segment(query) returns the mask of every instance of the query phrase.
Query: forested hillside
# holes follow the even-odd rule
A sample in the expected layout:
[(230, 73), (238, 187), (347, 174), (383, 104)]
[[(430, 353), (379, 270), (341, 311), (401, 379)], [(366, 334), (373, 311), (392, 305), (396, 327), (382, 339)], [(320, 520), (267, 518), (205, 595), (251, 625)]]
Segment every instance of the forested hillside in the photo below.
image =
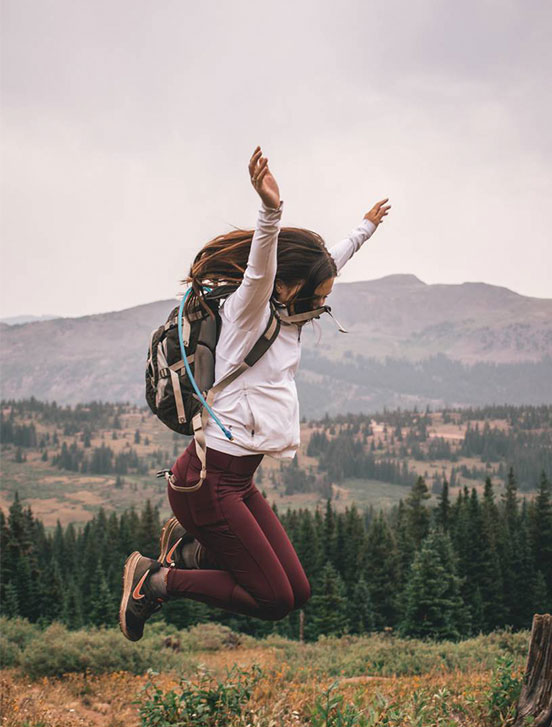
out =
[[(353, 415), (302, 422), (302, 445), (295, 460), (278, 461), (266, 456), (256, 475), (256, 483), (281, 507), (314, 509), (331, 497), (339, 510), (355, 502), (360, 507), (388, 508), (405, 498), (418, 476), (424, 477), (434, 502), (446, 481), (454, 498), (463, 487), (476, 488), (481, 496), (486, 477), (490, 477), (499, 495), (503, 490), (508, 471), (513, 467), (520, 491), (531, 497), (538, 487), (542, 470), (552, 480), (552, 406), (522, 407), (505, 406), (470, 409), (380, 411), (370, 415)], [(62, 524), (87, 522), (101, 507), (120, 513), (149, 499), (165, 515), (168, 511), (164, 480), (155, 478), (156, 470), (171, 466), (190, 440), (165, 428), (148, 410), (131, 405), (94, 402), (71, 407), (31, 400), (1, 402), (0, 409), (2, 452), (2, 484), (0, 506), (7, 510), (16, 491), (50, 529), (59, 518)]]
[[(452, 501), (445, 485), (435, 506), (428, 505), (429, 494), (423, 478), (418, 478), (404, 500), (387, 512), (359, 511), (355, 505), (338, 513), (330, 501), (313, 512), (302, 509), (278, 513), (310, 580), (314, 595), (305, 607), (305, 638), (313, 641), (321, 634), (363, 633), (390, 627), (404, 635), (452, 640), (509, 625), (516, 629), (529, 628), (533, 613), (552, 610), (552, 487), (543, 473), (535, 500), (520, 504), (514, 472), (510, 471), (504, 496), (497, 498), (488, 479), (482, 496), (466, 488)], [(156, 558), (161, 524), (158, 511), (148, 501), (140, 511), (132, 509), (119, 516), (102, 510), (81, 529), (59, 526), (50, 534), (16, 496), (6, 516), (0, 515), (0, 538), (3, 552), (1, 580), (2, 613), (45, 624), (58, 619), (71, 628), (116, 623), (121, 584), (121, 570), (126, 556), (135, 549)], [(193, 600), (166, 604), (161, 611), (164, 618), (179, 627), (213, 619), (245, 633), (261, 636), (273, 630), (274, 624), (207, 607)], [(297, 639), (299, 613), (295, 611), (274, 626), (279, 633)]]

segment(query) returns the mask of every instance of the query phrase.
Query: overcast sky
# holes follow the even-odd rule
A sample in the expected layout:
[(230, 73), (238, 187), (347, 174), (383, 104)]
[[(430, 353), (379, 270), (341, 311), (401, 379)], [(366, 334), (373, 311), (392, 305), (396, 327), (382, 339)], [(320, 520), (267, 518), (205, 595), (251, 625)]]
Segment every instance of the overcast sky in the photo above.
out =
[(387, 220), (341, 274), (342, 281), (368, 280), (396, 273), (411, 273), (428, 283), (488, 282), (535, 297), (552, 297), (551, 47), (552, 5), (548, 0), (469, 0), (461, 2), (430, 0), (333, 0), (285, 2), (160, 0), (9, 0), (2, 2), (2, 266), (0, 316), (47, 313), (73, 316), (119, 309), (174, 296), (199, 246), (232, 226), (254, 227), (258, 202), (246, 169), (255, 144), (262, 144), (285, 201), (283, 224), (316, 229), (331, 244), (347, 234), (374, 202), (389, 195), (393, 207)]

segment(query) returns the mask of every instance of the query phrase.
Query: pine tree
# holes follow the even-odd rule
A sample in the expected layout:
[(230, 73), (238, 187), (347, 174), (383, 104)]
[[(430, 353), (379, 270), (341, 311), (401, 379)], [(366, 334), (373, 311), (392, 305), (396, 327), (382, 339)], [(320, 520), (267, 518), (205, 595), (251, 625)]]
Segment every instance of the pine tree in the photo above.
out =
[(320, 634), (340, 636), (347, 632), (348, 628), (346, 593), (344, 583), (332, 564), (328, 560), (323, 569), (321, 577), (321, 585), (319, 589), (306, 605), (305, 609), (306, 615), (306, 623), (305, 632), (309, 640), (315, 640)]
[(43, 623), (49, 623), (56, 620), (61, 620), (63, 610), (65, 590), (60, 566), (57, 560), (52, 559), (49, 565), (44, 571), (42, 580), (41, 599), (42, 606), (39, 620)]
[(10, 618), (16, 617), (20, 615), (18, 596), (17, 588), (11, 581), (6, 583), (3, 583), (1, 605), (0, 613), (4, 616)]
[(37, 554), (33, 537), (36, 530), (33, 516), (30, 508), (23, 509), (17, 491), (9, 511), (6, 535), (6, 550), (2, 557), (5, 562), (4, 574), (8, 583), (12, 583), (16, 591), (19, 614), (34, 622), (39, 619), (41, 611), (41, 572), (38, 565)]
[(159, 540), (159, 535), (161, 527), (159, 519), (159, 513), (157, 508), (152, 507), (150, 500), (148, 499), (143, 510), (141, 515), (137, 541), (138, 549), (142, 554), (148, 557), (156, 557)]
[(73, 580), (69, 580), (69, 582), (65, 589), (63, 600), (61, 620), (70, 629), (80, 629), (84, 624), (82, 604), (82, 600), (79, 589)]
[(411, 539), (414, 545), (417, 549), (427, 534), (429, 529), (429, 514), (424, 502), (431, 497), (423, 477), (419, 476), (406, 499), (407, 527)]
[(530, 526), (532, 546), (536, 569), (543, 575), (547, 593), (545, 610), (551, 611), (552, 607), (552, 487), (542, 469), (538, 490), (533, 509)]
[[(0, 612), (3, 612), (4, 604), (7, 597), (6, 588), (9, 583), (9, 575), (11, 575), (11, 570), (8, 562), (6, 559), (8, 543), (9, 543), (10, 535), (7, 522), (3, 512), (0, 508)], [(13, 606), (13, 597), (12, 599), (12, 608)]]
[(64, 560), (61, 567), (68, 573), (73, 573), (79, 561), (79, 555), (77, 541), (77, 535), (74, 526), (71, 522), (66, 528), (64, 535)]
[(406, 612), (399, 631), (404, 635), (420, 638), (429, 637), (440, 639), (458, 639), (461, 633), (461, 620), (462, 605), (459, 589), (459, 579), (456, 572), (451, 543), (449, 536), (438, 531), (433, 531), (426, 538), (416, 555), (410, 571), (406, 594)]
[(459, 557), (458, 568), (459, 575), (462, 579), (461, 593), (463, 601), (470, 612), (471, 632), (474, 636), (484, 629), (484, 608), (481, 590), (483, 578), (484, 562), (488, 555), (487, 542), (484, 538), (482, 513), (477, 492), (474, 487), (468, 500), (464, 496), (456, 525), (454, 542), (455, 550)]
[(101, 562), (99, 562), (92, 583), (90, 603), (89, 619), (90, 623), (98, 626), (105, 625), (113, 625), (116, 620), (116, 605), (115, 600), (111, 592), (108, 581), (105, 575)]
[(534, 612), (539, 613), (544, 613), (549, 612), (550, 609), (548, 605), (550, 602), (545, 578), (541, 571), (537, 569), (535, 576), (532, 601), (531, 605)]
[(336, 520), (336, 526), (335, 549), (333, 565), (343, 578), (347, 565), (345, 561), (345, 553), (347, 546), (347, 537), (345, 519), (344, 515), (341, 513), (336, 513), (335, 522)]
[(365, 568), (363, 572), (367, 582), (371, 598), (371, 604), (374, 615), (374, 624), (377, 629), (382, 629), (386, 626), (395, 626), (399, 615), (398, 595), (400, 591), (399, 568), (399, 555), (396, 543), (390, 528), (381, 511), (370, 525), (366, 538)]
[(486, 477), (484, 492), (481, 508), (481, 538), (483, 555), (482, 556), (480, 581), (479, 585), (483, 608), (483, 631), (490, 632), (505, 623), (505, 612), (502, 569), (497, 548), (500, 527), (498, 510), (495, 503), (492, 483), (490, 477)]
[(508, 472), (507, 479), (503, 496), (503, 502), (505, 519), (510, 533), (516, 532), (519, 522), (519, 502), (517, 494), (518, 490), (513, 468), (511, 466)]
[(347, 611), (347, 616), (350, 627), (350, 632), (354, 634), (363, 634), (369, 632), (374, 629), (374, 617), (368, 585), (362, 575), (352, 587), (351, 592), (351, 596), (348, 600)]
[(444, 532), (448, 532), (450, 521), (450, 511), (449, 488), (446, 478), (443, 482), (442, 490), (439, 496), (439, 502), (436, 510), (435, 517), (436, 523)]
[(349, 586), (357, 582), (358, 576), (364, 569), (365, 554), (364, 552), (365, 530), (362, 518), (359, 513), (355, 503), (353, 503), (350, 508), (346, 508), (344, 516), (344, 541), (343, 546), (339, 553), (342, 575), (347, 586)]
[[(407, 524), (407, 511), (402, 498), (397, 508), (395, 518), (394, 532), (396, 537), (398, 556), (398, 573), (399, 585), (398, 592), (399, 600), (402, 601), (402, 596), (406, 583), (408, 575), (415, 553), (415, 546), (408, 529)], [(371, 583), (369, 577), (367, 582)]]
[(66, 558), (65, 555), (65, 542), (63, 529), (58, 518), (52, 541), (51, 556), (59, 565), (63, 570)]
[(296, 548), (297, 555), (312, 586), (313, 590), (322, 570), (323, 558), (323, 549), (320, 540), (320, 535), (315, 525), (315, 521), (310, 511), (304, 510), (302, 514)]
[(324, 519), (322, 544), (324, 553), (324, 561), (328, 561), (334, 564), (338, 561), (336, 543), (337, 537), (336, 528), (337, 530), (335, 512), (332, 506), (330, 497), (326, 501), (326, 507)]
[(503, 577), (503, 584), (506, 624), (514, 626), (519, 618), (517, 604), (518, 595), (516, 565), (520, 545), (519, 540), (519, 503), (517, 493), (517, 485), (513, 470), (510, 466), (508, 473), (504, 492), (502, 498), (502, 507), (498, 547)]
[(524, 499), (519, 521), (519, 527), (515, 537), (512, 558), (512, 580), (511, 587), (514, 597), (510, 612), (511, 622), (514, 627), (530, 629), (534, 610), (534, 598), (538, 580), (534, 557), (529, 534), (529, 520), (527, 506)]
[(137, 546), (137, 541), (139, 525), (139, 518), (133, 506), (122, 514), (119, 521), (119, 540), (121, 552), (125, 555), (125, 557), (135, 550)]

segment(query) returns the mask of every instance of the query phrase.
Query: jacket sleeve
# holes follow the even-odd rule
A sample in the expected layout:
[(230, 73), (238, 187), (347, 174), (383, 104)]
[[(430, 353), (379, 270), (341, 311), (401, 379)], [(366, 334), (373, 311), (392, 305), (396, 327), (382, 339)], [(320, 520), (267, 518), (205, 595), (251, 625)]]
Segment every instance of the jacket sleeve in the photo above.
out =
[(329, 251), (335, 261), (338, 273), (348, 260), (359, 250), (362, 245), (375, 231), (376, 225), (368, 219), (363, 219), (360, 225), (355, 228), (349, 235), (349, 236), (332, 246)]
[(262, 202), (259, 212), (246, 268), (241, 285), (225, 302), (224, 307), (225, 313), (229, 320), (241, 328), (250, 329), (262, 321), (273, 290), (277, 266), (277, 243), (283, 206), (282, 200), (278, 209), (267, 208)]

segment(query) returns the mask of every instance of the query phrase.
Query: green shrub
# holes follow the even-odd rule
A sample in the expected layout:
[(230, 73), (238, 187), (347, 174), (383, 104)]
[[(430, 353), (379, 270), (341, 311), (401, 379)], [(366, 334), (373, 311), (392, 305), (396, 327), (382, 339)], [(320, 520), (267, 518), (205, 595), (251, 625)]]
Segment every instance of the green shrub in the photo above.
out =
[(500, 631), (459, 642), (436, 642), (402, 638), (376, 633), (369, 635), (346, 635), (341, 638), (320, 636), (317, 642), (299, 643), (274, 633), (260, 640), (233, 631), (227, 626), (213, 622), (195, 625), (179, 632), (162, 621), (148, 624), (143, 638), (137, 643), (128, 642), (117, 628), (70, 631), (60, 624), (54, 624), (43, 630), (23, 619), (2, 619), (0, 623), (5, 666), (19, 665), (30, 677), (53, 676), (73, 671), (98, 673), (122, 670), (142, 674), (149, 668), (165, 671), (176, 669), (184, 676), (190, 675), (199, 662), (191, 656), (194, 652), (242, 648), (272, 648), (278, 650), (281, 660), (286, 662), (289, 675), (301, 680), (309, 674), (352, 677), (366, 674), (383, 676), (424, 674), (436, 670), (493, 669), (501, 656), (510, 655), (513, 664), (521, 666), (527, 654), (529, 632)]
[(497, 659), (496, 667), (493, 673), (491, 683), (486, 702), (487, 716), (491, 724), (507, 724), (514, 715), (521, 691), (523, 678), (515, 676), (514, 660), (511, 656), (505, 655)]
[(196, 651), (215, 651), (227, 649), (232, 649), (240, 646), (251, 647), (258, 645), (258, 641), (249, 635), (233, 632), (228, 626), (213, 622), (197, 624), (179, 632), (180, 646), (181, 650)]
[(174, 631), (162, 621), (149, 624), (142, 639), (135, 643), (127, 641), (118, 629), (92, 628), (70, 631), (59, 623), (52, 624), (43, 630), (23, 619), (3, 619), (4, 647), (4, 666), (19, 664), (25, 673), (34, 678), (44, 676), (57, 676), (70, 672), (82, 672), (99, 673), (124, 670), (134, 673), (144, 673), (149, 668), (167, 670), (175, 667), (185, 674), (191, 673), (195, 667), (196, 662), (178, 653), (207, 650), (231, 649), (243, 646), (253, 647), (258, 643), (254, 638), (234, 632), (229, 627), (216, 623), (198, 624), (186, 630)]
[(331, 676), (343, 675), (349, 677), (362, 675), (397, 676), (417, 675), (440, 669), (455, 670), (467, 670), (471, 668), (493, 669), (498, 657), (507, 652), (518, 662), (522, 661), (527, 653), (529, 634), (525, 631), (514, 634), (494, 633), (459, 642), (421, 640), (391, 637), (378, 633), (360, 636), (347, 635), (340, 637), (319, 637), (317, 642), (299, 645), (292, 641), (275, 641), (273, 645), (282, 650), (292, 674), (302, 669), (307, 669), (311, 672)]
[(21, 651), (13, 641), (9, 641), (4, 635), (0, 634), (0, 668), (4, 668), (13, 666), (17, 664), (20, 657)]
[(138, 674), (144, 673), (149, 667), (169, 669), (178, 665), (179, 660), (177, 655), (163, 648), (157, 639), (134, 643), (127, 641), (117, 629), (95, 629), (76, 631), (68, 631), (62, 624), (54, 623), (41, 634), (41, 638), (30, 642), (21, 655), (20, 664), (24, 671), (33, 678), (44, 676), (59, 676), (68, 672), (89, 672), (94, 674), (117, 671), (127, 671)]
[(30, 623), (27, 619), (19, 617), (13, 618), (9, 618), (2, 616), (0, 618), (0, 634), (9, 642), (13, 644), (22, 650), (27, 644), (38, 636), (41, 632), (40, 626)]
[(201, 669), (198, 684), (183, 679), (180, 683), (180, 691), (171, 690), (165, 693), (150, 679), (143, 689), (141, 697), (138, 701), (142, 727), (168, 727), (173, 724), (182, 727), (227, 727), (250, 723), (251, 715), (243, 710), (243, 705), (250, 699), (252, 689), (263, 675), (261, 668), (254, 664), (250, 672), (235, 666), (230, 670), (226, 669), (226, 676), (222, 681), (216, 680), (206, 668)]
[(348, 703), (343, 707), (344, 696), (337, 694), (332, 694), (332, 691), (337, 688), (338, 682), (336, 681), (315, 698), (314, 706), (308, 705), (307, 709), (310, 727), (368, 727), (369, 723), (366, 717), (362, 715), (357, 705)]

